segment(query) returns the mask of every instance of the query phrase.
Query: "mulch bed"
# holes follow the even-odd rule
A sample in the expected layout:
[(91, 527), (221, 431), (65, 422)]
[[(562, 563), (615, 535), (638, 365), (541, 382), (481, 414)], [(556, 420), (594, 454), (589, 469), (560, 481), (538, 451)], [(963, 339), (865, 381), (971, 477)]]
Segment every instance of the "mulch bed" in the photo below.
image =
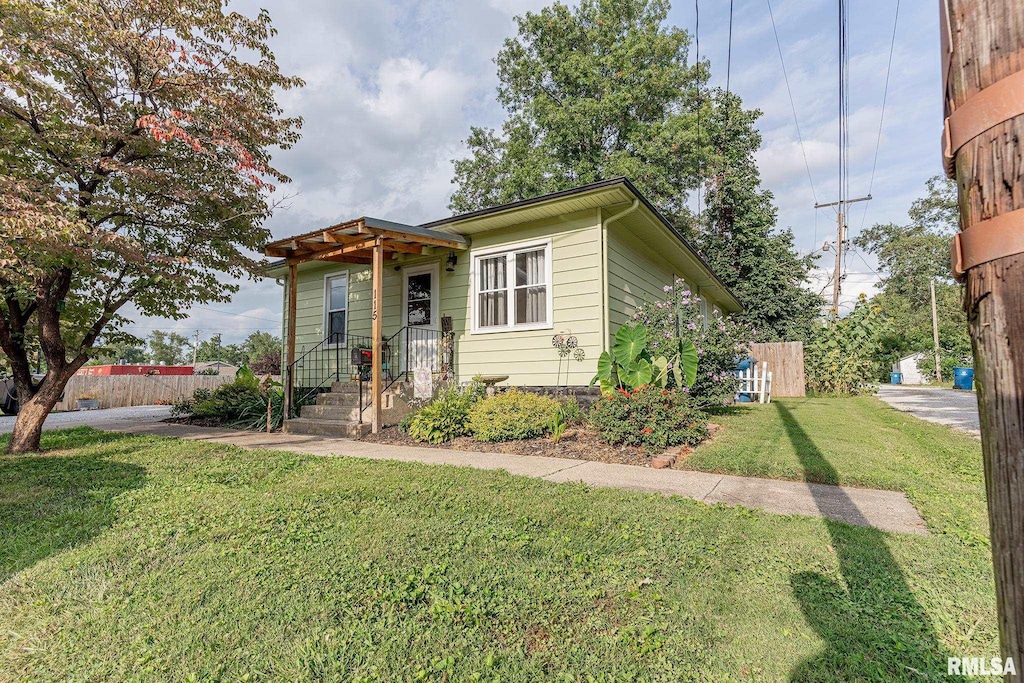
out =
[(218, 418), (210, 417), (197, 417), (182, 416), (178, 417), (171, 417), (163, 419), (162, 422), (166, 423), (190, 425), (204, 427), (226, 427), (225, 423)]
[[(595, 432), (584, 429), (567, 429), (557, 445), (548, 437), (517, 441), (494, 443), (478, 441), (471, 437), (460, 437), (442, 444), (432, 444), (417, 442), (396, 427), (387, 427), (378, 434), (369, 434), (361, 439), (368, 442), (420, 447), (453, 449), (462, 451), (493, 452), (532, 456), (542, 456), (642, 466), (649, 466), (652, 455), (635, 446), (612, 446), (600, 440)], [(669, 449), (679, 453), (679, 448)]]

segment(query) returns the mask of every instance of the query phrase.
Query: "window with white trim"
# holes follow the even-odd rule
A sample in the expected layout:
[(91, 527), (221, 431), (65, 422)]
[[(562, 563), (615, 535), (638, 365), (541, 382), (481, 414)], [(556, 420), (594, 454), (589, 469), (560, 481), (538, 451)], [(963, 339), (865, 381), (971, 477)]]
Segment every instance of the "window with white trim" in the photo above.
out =
[(347, 323), (348, 277), (347, 273), (326, 278), (325, 287), (325, 324), (327, 335), (330, 340), (328, 344), (337, 345), (344, 345), (346, 341)]
[(550, 297), (550, 245), (547, 244), (476, 256), (474, 269), (475, 329), (479, 331), (513, 330), (546, 327), (551, 326)]

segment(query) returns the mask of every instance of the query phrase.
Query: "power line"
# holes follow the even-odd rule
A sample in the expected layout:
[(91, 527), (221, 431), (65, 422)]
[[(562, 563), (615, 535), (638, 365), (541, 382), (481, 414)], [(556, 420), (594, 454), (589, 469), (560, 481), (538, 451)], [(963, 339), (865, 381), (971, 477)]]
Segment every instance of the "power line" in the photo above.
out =
[(779, 38), (774, 18), (770, 0), (766, 0), (776, 41), (778, 52), (784, 73), (784, 77), (790, 102), (802, 155), (815, 204), (818, 203), (803, 141), (794, 100), (792, 93)]
[[(897, 0), (896, 4), (891, 41), (884, 84), (882, 104), (879, 123), (876, 140), (876, 147), (874, 152), (872, 168), (869, 183), (868, 193), (870, 196), (873, 185), (874, 174), (875, 175), (885, 112), (890, 74), (899, 14), (900, 0)], [(865, 204), (859, 231), (862, 231), (864, 226), (868, 209), (868, 204)]]
[(728, 38), (727, 61), (727, 95), (731, 92), (730, 88), (731, 66), (731, 52), (732, 44), (733, 22), (733, 0), (730, 0), (729, 11), (729, 25)]
[(240, 317), (280, 324), (281, 320), (274, 320), (246, 314), (236, 313), (228, 311), (201, 306), (192, 306), (194, 308), (224, 315), (229, 315), (235, 317)]

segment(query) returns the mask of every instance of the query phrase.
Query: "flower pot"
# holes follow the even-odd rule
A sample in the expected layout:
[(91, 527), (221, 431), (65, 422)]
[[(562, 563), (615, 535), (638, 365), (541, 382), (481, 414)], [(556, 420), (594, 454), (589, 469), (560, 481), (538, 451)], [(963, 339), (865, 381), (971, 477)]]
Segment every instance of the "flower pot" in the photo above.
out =
[(99, 399), (95, 398), (80, 398), (76, 400), (77, 410), (94, 410), (99, 409)]

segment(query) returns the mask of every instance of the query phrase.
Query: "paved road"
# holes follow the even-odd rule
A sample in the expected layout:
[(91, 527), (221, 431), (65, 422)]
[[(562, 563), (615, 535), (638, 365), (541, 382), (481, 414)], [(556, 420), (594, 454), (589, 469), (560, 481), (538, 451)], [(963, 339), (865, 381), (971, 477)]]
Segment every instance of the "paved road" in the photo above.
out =
[[(53, 429), (89, 426), (98, 429), (116, 429), (137, 424), (158, 422), (170, 416), (170, 406), (142, 406), (138, 407), (117, 408), (88, 411), (77, 411), (50, 414), (44, 424), (44, 429)], [(16, 417), (0, 416), (0, 434), (12, 432)]]
[(972, 391), (964, 391), (948, 389), (883, 384), (879, 388), (878, 397), (898, 410), (910, 413), (919, 418), (948, 426), (980, 436), (980, 426), (976, 393)]

